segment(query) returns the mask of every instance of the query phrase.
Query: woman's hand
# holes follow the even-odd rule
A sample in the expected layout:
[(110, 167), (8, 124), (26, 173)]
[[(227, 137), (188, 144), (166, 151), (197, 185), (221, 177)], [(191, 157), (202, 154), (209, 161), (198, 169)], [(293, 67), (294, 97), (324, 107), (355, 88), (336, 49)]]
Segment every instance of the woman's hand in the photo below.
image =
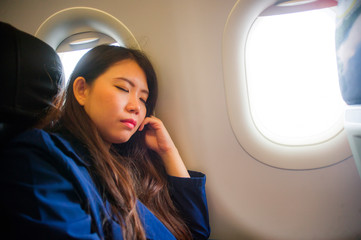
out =
[(177, 150), (169, 134), (166, 129), (161, 120), (153, 116), (150, 117), (146, 117), (143, 122), (139, 127), (139, 131), (142, 131), (147, 125), (145, 136), (146, 143), (148, 147), (156, 152), (160, 155), (167, 154), (165, 153)]
[(167, 173), (172, 176), (181, 177), (190, 177), (186, 168), (179, 154), (177, 149), (172, 140), (169, 134), (161, 120), (153, 116), (144, 119), (143, 123), (139, 126), (139, 131), (143, 131), (146, 125), (145, 141), (148, 147), (159, 154), (164, 162)]

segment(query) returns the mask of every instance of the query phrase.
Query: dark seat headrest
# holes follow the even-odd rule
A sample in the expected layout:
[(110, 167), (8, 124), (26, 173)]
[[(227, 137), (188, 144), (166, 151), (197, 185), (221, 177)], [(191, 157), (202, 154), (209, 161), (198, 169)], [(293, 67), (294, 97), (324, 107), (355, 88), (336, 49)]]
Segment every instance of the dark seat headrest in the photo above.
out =
[(0, 22), (0, 79), (0, 123), (5, 124), (21, 123), (24, 127), (29, 127), (41, 118), (47, 108), (52, 105), (53, 98), (58, 93), (63, 81), (63, 74), (62, 65), (59, 57), (55, 51), (48, 45), (39, 39), (31, 35), (17, 29), (6, 23)]

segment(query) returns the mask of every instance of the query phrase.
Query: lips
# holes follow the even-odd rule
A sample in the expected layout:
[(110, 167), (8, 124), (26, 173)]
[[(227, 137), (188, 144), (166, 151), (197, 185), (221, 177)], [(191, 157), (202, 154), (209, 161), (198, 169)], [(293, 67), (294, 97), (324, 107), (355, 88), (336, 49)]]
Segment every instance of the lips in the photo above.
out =
[(124, 119), (126, 120), (121, 120), (121, 122), (125, 124), (128, 128), (132, 129), (136, 126), (137, 122), (135, 120), (131, 119)]

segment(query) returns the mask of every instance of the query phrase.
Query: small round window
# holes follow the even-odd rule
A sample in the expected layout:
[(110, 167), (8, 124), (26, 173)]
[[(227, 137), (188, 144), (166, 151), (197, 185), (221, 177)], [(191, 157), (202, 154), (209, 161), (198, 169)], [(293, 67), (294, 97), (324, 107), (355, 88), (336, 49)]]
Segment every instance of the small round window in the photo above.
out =
[(35, 35), (39, 38), (46, 42), (58, 52), (62, 60), (64, 66), (65, 76), (67, 80), (74, 67), (82, 55), (90, 49), (101, 44), (112, 44), (139, 49), (139, 45), (135, 38), (128, 28), (121, 22), (111, 15), (103, 11), (97, 9), (84, 7), (75, 7), (62, 10), (52, 15), (40, 26)]
[(58, 46), (56, 50), (60, 56), (63, 66), (65, 75), (65, 79), (68, 80), (75, 66), (81, 57), (88, 51), (92, 48), (99, 45), (104, 44), (115, 45), (119, 46), (119, 44), (116, 40), (112, 38), (107, 35), (97, 32), (85, 32), (81, 33), (77, 33), (67, 38)]

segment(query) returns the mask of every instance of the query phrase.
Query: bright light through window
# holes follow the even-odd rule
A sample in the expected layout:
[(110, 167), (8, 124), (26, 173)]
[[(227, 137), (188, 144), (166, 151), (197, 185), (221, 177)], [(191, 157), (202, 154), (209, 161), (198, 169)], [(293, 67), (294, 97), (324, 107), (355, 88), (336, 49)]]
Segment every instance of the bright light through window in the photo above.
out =
[[(88, 48), (84, 49), (71, 51), (62, 52), (58, 52), (58, 54), (62, 62), (65, 76), (66, 81), (68, 81), (72, 72), (74, 69), (76, 65), (82, 56), (90, 50), (92, 48)], [(109, 45), (116, 46), (120, 46), (120, 44), (116, 42)]]
[(302, 145), (315, 144), (326, 140), (332, 137), (342, 129), (342, 120), (344, 105), (339, 89), (334, 37), (335, 31), (335, 14), (329, 9), (324, 9), (288, 14), (259, 17), (255, 22), (247, 39), (246, 52), (246, 71), (251, 113), (255, 124), (260, 132), (271, 141), (287, 145)]
[(58, 53), (58, 54), (62, 62), (65, 76), (66, 81), (68, 81), (71, 74), (77, 63), (84, 54), (90, 50), (91, 49), (84, 49), (82, 50), (73, 51)]

